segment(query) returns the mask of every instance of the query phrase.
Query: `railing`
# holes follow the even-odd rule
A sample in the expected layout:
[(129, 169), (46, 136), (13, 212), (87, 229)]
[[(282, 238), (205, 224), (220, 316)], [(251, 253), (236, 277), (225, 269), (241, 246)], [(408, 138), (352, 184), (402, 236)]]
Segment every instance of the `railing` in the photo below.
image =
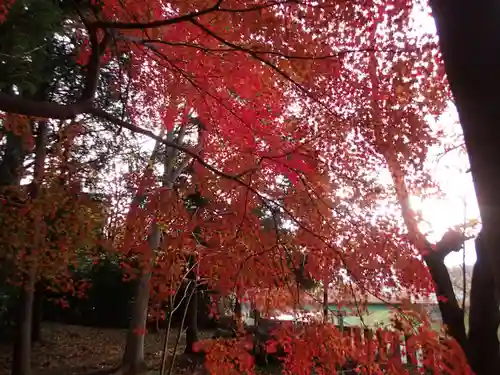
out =
[[(448, 357), (452, 352), (448, 352), (444, 358), (442, 349), (448, 346), (443, 336), (439, 338), (439, 343), (444, 346), (428, 345), (423, 346), (410, 335), (406, 335), (400, 331), (384, 329), (367, 329), (356, 326), (341, 327), (337, 326), (348, 339), (353, 353), (357, 356), (369, 356), (368, 362), (377, 362), (397, 367), (401, 366), (407, 369), (413, 368), (415, 372), (409, 372), (421, 374), (430, 373), (435, 374), (436, 369), (445, 365), (449, 371), (460, 363), (450, 363), (456, 360)], [(458, 355), (455, 359), (459, 360)]]
[[(383, 366), (413, 368), (419, 373), (428, 368), (434, 368), (440, 358), (440, 352), (428, 349), (424, 350), (410, 335), (405, 336), (402, 332), (383, 329), (367, 329), (357, 326), (336, 326), (343, 334), (346, 339), (346, 359), (353, 362), (368, 363), (377, 362)], [(280, 323), (275, 320), (262, 319), (260, 323), (263, 331), (270, 333)]]
[(402, 365), (407, 365), (411, 363), (415, 364), (419, 368), (423, 368), (423, 349), (417, 348), (412, 352), (409, 348), (408, 341), (411, 336), (406, 336), (400, 332), (381, 329), (374, 330), (370, 329), (364, 329), (360, 327), (337, 327), (351, 340), (351, 345), (354, 349), (362, 352), (366, 355), (385, 360), (390, 359), (394, 361), (400, 361)]

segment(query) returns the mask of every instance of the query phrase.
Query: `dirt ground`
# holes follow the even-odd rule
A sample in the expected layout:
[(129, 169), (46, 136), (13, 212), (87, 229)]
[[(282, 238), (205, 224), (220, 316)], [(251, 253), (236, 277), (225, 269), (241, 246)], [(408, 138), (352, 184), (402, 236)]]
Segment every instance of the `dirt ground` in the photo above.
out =
[[(99, 373), (105, 373), (119, 365), (123, 352), (126, 330), (106, 329), (48, 323), (42, 327), (42, 342), (34, 344), (32, 359), (33, 375), (83, 375)], [(155, 333), (146, 335), (145, 342), (145, 356), (149, 368), (158, 368), (161, 361), (163, 334)], [(0, 375), (10, 374), (11, 346), (0, 345)], [(176, 374), (186, 373), (186, 368), (189, 364), (189, 360), (180, 356), (176, 363)], [(173, 329), (169, 337), (169, 353), (173, 355), (173, 349), (177, 334), (177, 330)], [(184, 350), (184, 339), (182, 337), (177, 352), (179, 356)], [(203, 332), (199, 335), (203, 338), (211, 336), (212, 332)]]

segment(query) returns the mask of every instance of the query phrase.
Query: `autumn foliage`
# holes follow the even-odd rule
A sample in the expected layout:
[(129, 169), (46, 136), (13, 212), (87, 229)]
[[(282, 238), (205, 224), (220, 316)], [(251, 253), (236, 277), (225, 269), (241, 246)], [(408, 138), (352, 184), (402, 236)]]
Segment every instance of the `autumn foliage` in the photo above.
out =
[[(34, 265), (37, 269), (37, 280), (44, 280), (49, 289), (57, 293), (63, 292), (83, 298), (89, 286), (84, 280), (74, 281), (71, 269), (79, 268), (81, 260), (86, 256), (93, 258), (97, 256), (96, 248), (102, 242), (99, 234), (102, 227), (104, 214), (102, 204), (80, 190), (78, 182), (71, 178), (71, 162), (63, 158), (75, 135), (73, 123), (61, 133), (61, 142), (56, 147), (55, 155), (48, 163), (48, 172), (45, 177), (45, 183), (36, 196), (33, 196), (32, 185), (4, 187), (1, 192), (1, 225), (5, 229), (1, 231), (0, 241), (2, 248), (1, 256), (6, 266), (15, 266), (16, 272), (9, 273), (9, 282), (22, 286), (28, 270)], [(27, 148), (34, 143), (33, 138), (30, 133), (23, 137), (27, 142)], [(20, 117), (14, 120), (27, 126), (28, 119)], [(59, 299), (55, 302), (66, 305), (67, 301)]]
[[(416, 230), (418, 220), (408, 208), (408, 195), (429, 193), (434, 187), (424, 164), (428, 148), (439, 140), (428, 125), (429, 118), (437, 118), (445, 109), (449, 95), (434, 36), (415, 32), (415, 4), (407, 1), (272, 1), (250, 0), (137, 1), (94, 0), (80, 7), (71, 32), (77, 41), (73, 57), (86, 74), (79, 98), (52, 108), (49, 102), (37, 115), (35, 107), (21, 107), (2, 102), (1, 111), (64, 120), (80, 114), (91, 124), (89, 117), (159, 140), (153, 131), (166, 128), (164, 168), (172, 173), (170, 186), (161, 183), (163, 177), (150, 166), (127, 173), (123, 179), (136, 198), (114, 224), (118, 229), (105, 249), (120, 256), (127, 279), (151, 271), (151, 304), (159, 303), (177, 292), (192, 266), (200, 283), (222, 295), (246, 298), (270, 313), (300, 308), (307, 293), (297, 287), (298, 272), (314, 285), (326, 281), (342, 290), (335, 303), (354, 298), (361, 307), (370, 295), (384, 300), (404, 292), (419, 298), (434, 293), (433, 284), (422, 258), (423, 242)], [(267, 349), (282, 348), (285, 374), (333, 374), (349, 360), (356, 362), (360, 372), (401, 374), (410, 372), (381, 349), (394, 341), (392, 336), (353, 345), (350, 338), (333, 325), (315, 321), (307, 325), (291, 325), (277, 331)], [(49, 165), (44, 194), (26, 208), (25, 219), (4, 224), (30, 235), (32, 215), (42, 215), (46, 231), (43, 254), (37, 254), (39, 263), (51, 265), (45, 274), (64, 282), (68, 264), (90, 236), (89, 212), (80, 198), (57, 186), (50, 171), (61, 170), (61, 165)], [(240, 338), (201, 343), (211, 374), (252, 374), (254, 367), (250, 339), (242, 333)], [(422, 316), (420, 327), (402, 324), (412, 335), (412, 345), (434, 354), (427, 365), (439, 373), (465, 373), (467, 365), (453, 341), (436, 334)], [(113, 97), (124, 98), (122, 118), (100, 108), (95, 98), (100, 72), (104, 68), (122, 78), (109, 84)], [(155, 225), (162, 230), (161, 244), (153, 250), (149, 239)], [(384, 186), (377, 177), (384, 168), (389, 170), (393, 182)], [(202, 202), (189, 202), (193, 196), (202, 197)], [(0, 8), (0, 22), (8, 8)]]

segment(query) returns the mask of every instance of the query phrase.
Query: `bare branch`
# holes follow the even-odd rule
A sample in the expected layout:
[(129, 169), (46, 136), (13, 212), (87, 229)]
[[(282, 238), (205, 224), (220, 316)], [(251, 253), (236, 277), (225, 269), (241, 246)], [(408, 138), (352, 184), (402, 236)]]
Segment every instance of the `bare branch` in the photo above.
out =
[(199, 17), (213, 12), (236, 13), (245, 13), (258, 11), (276, 6), (299, 2), (296, 0), (288, 0), (271, 2), (247, 8), (237, 8), (233, 9), (229, 8), (221, 8), (220, 6), (223, 0), (217, 0), (216, 4), (209, 8), (199, 11), (193, 12), (180, 16), (142, 23), (140, 22), (122, 22), (100, 21), (95, 21), (91, 26), (98, 28), (121, 29), (149, 29), (158, 27), (162, 27), (192, 20)]
[(222, 0), (217, 0), (216, 4), (209, 8), (199, 11), (192, 12), (181, 16), (163, 19), (145, 23), (137, 22), (127, 23), (129, 22), (119, 22), (97, 21), (93, 22), (91, 26), (98, 28), (123, 29), (148, 29), (165, 26), (171, 25), (191, 20), (195, 18), (203, 15), (208, 14), (217, 10), (222, 2)]

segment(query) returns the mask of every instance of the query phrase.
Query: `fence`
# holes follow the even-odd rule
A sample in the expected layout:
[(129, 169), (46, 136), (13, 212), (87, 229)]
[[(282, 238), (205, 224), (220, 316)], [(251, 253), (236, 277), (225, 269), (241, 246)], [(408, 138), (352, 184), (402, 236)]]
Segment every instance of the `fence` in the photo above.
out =
[[(400, 332), (383, 329), (371, 330), (373, 329), (364, 329), (358, 326), (341, 326), (335, 325), (347, 340), (346, 347), (350, 347), (351, 351), (358, 360), (364, 355), (366, 362), (390, 362), (392, 365), (405, 367), (410, 366), (419, 369), (424, 369), (424, 363), (431, 364), (433, 358), (438, 359), (438, 353), (434, 353), (429, 350), (424, 351), (410, 336), (406, 336)], [(260, 319), (259, 326), (256, 331), (264, 335), (259, 339), (263, 342), (267, 341), (272, 334), (271, 332), (280, 325), (280, 321), (265, 319)], [(350, 356), (348, 348), (346, 351), (346, 357)], [(356, 361), (356, 358), (345, 358), (351, 360)]]
[[(442, 336), (439, 339), (439, 343), (445, 346), (433, 345), (427, 345), (423, 346), (410, 335), (406, 335), (399, 331), (394, 331), (380, 328), (375, 330), (371, 329), (366, 329), (356, 326), (341, 327), (337, 326), (348, 339), (354, 352), (362, 356), (370, 356), (370, 360), (382, 363), (391, 363), (392, 366), (410, 368), (415, 369), (415, 373), (434, 373), (439, 368), (440, 373), (444, 373), (442, 366), (446, 365), (448, 373), (458, 374), (458, 365), (463, 362), (450, 363), (455, 361), (455, 359), (445, 358), (442, 351), (444, 347), (450, 348)], [(456, 359), (458, 362), (459, 358), (457, 355)]]
[(411, 349), (413, 345), (409, 345), (410, 336), (406, 336), (400, 332), (380, 329), (375, 330), (369, 329), (364, 329), (360, 327), (338, 327), (350, 340), (351, 346), (356, 348), (357, 350), (364, 351), (366, 355), (370, 355), (382, 359), (390, 359), (400, 361), (402, 365), (407, 365), (411, 363), (415, 364), (419, 368), (423, 368), (423, 349), (418, 347)]

